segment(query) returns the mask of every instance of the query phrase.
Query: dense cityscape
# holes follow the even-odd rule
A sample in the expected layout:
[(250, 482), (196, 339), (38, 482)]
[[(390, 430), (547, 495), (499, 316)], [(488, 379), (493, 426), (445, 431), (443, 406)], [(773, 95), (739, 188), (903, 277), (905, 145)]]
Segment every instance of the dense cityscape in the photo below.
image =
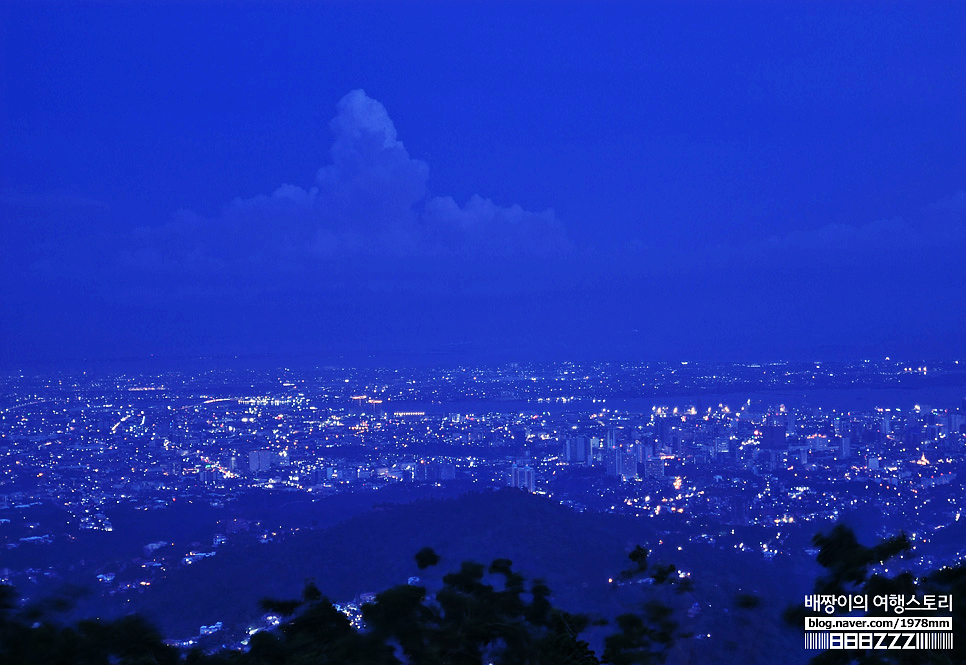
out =
[[(53, 580), (73, 579), (79, 567), (74, 559), (42, 556), (44, 548), (67, 546), (85, 533), (115, 531), (115, 513), (132, 510), (148, 523), (177, 504), (202, 503), (215, 510), (261, 495), (318, 499), (339, 495), (379, 495), (394, 487), (450, 487), (459, 492), (508, 486), (545, 496), (579, 513), (614, 513), (648, 521), (664, 541), (748, 552), (767, 560), (812, 554), (808, 537), (849, 516), (873, 527), (877, 538), (905, 531), (920, 555), (908, 565), (924, 570), (959, 561), (966, 552), (942, 531), (960, 521), (964, 507), (958, 479), (966, 473), (966, 367), (957, 361), (909, 364), (888, 360), (851, 363), (702, 364), (684, 363), (517, 365), (429, 370), (327, 368), (268, 372), (214, 370), (192, 373), (34, 376), (26, 373), (4, 376), (0, 447), (0, 545), (5, 551), (0, 580), (29, 592)], [(218, 521), (217, 532), (180, 549), (165, 539), (142, 543), (142, 557), (92, 562), (84, 574), (102, 597), (139, 594), (175, 570), (215, 556), (227, 542), (277, 542), (306, 525), (276, 525), (236, 516)], [(186, 643), (223, 630), (218, 622), (203, 626)], [(345, 608), (356, 607), (364, 598), (344, 598)]]
[(962, 248), (966, 242), (966, 62), (962, 48), (966, 3), (711, 3), (111, 2), (8, 0), (0, 3), (0, 220), (6, 249), (0, 279), (0, 663), (451, 665), (966, 663), (966, 307)]

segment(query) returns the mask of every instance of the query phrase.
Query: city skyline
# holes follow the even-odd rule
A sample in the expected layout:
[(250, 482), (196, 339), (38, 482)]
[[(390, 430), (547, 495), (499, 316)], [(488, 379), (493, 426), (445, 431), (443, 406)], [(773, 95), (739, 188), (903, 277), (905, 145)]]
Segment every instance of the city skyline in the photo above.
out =
[(728, 654), (732, 627), (728, 606), (743, 589), (761, 598), (755, 639), (782, 646), (790, 662), (805, 662), (799, 628), (782, 627), (779, 616), (788, 603), (799, 605), (814, 576), (819, 534), (845, 524), (865, 543), (903, 532), (915, 556), (871, 566), (876, 574), (925, 574), (964, 561), (961, 478), (966, 471), (966, 392), (961, 361), (919, 366), (883, 361), (851, 363), (675, 363), (486, 365), (453, 369), (340, 368), (99, 373), (90, 372), (0, 373), (0, 583), (17, 586), (29, 604), (62, 588), (87, 588), (73, 615), (107, 618), (138, 612), (159, 625), (174, 647), (247, 650), (252, 635), (277, 628), (281, 619), (257, 599), (290, 596), (308, 576), (339, 611), (358, 623), (380, 584), (439, 585), (437, 574), (413, 570), (410, 553), (428, 544), (449, 561), (508, 555), (525, 570), (546, 572), (562, 606), (589, 613), (613, 614), (616, 593), (640, 601), (641, 586), (607, 567), (641, 541), (654, 561), (669, 560), (686, 593), (674, 614), (689, 631), (680, 646)]

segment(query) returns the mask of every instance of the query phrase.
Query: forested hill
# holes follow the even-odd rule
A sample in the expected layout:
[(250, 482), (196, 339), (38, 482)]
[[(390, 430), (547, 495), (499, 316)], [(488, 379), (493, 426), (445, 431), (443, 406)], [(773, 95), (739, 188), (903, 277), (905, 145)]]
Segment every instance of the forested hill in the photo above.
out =
[[(677, 617), (688, 630), (715, 632), (728, 643), (731, 656), (761, 650), (792, 638), (797, 648), (799, 635), (782, 633), (779, 614), (792, 595), (778, 597), (784, 572), (745, 553), (726, 553), (703, 546), (687, 546), (678, 551), (676, 541), (660, 544), (666, 536), (653, 532), (649, 521), (599, 513), (578, 513), (543, 496), (508, 489), (469, 493), (454, 499), (428, 499), (406, 504), (385, 504), (326, 529), (304, 530), (265, 545), (252, 539), (222, 547), (216, 556), (176, 569), (135, 599), (133, 608), (158, 625), (165, 636), (181, 638), (197, 634), (199, 626), (225, 622), (225, 637), (242, 634), (249, 626), (257, 625), (260, 598), (297, 598), (307, 580), (313, 581), (327, 598), (343, 603), (367, 592), (378, 592), (418, 576), (431, 593), (441, 585), (440, 577), (466, 560), (488, 562), (500, 557), (512, 560), (514, 569), (529, 579), (540, 578), (549, 584), (556, 607), (597, 617), (612, 618), (621, 612), (638, 611), (652, 589), (638, 584), (618, 585), (619, 572), (628, 566), (627, 554), (637, 543), (652, 548), (651, 560), (671, 562), (690, 573), (696, 588), (686, 593), (668, 592), (662, 600), (674, 606)], [(420, 572), (412, 555), (428, 545), (443, 558), (439, 566)], [(734, 614), (735, 595), (758, 590), (764, 601), (761, 607)], [(710, 640), (693, 640), (694, 649), (714, 651)], [(696, 602), (701, 609), (697, 616), (686, 616)]]
[[(511, 490), (469, 493), (456, 499), (420, 501), (406, 504), (388, 504), (324, 530), (302, 531), (270, 544), (251, 542), (223, 547), (216, 556), (176, 570), (142, 596), (139, 609), (161, 626), (166, 634), (192, 634), (199, 625), (221, 620), (227, 623), (243, 622), (257, 612), (257, 601), (264, 597), (284, 598), (297, 596), (307, 579), (313, 580), (327, 597), (346, 602), (366, 592), (378, 592), (418, 574), (431, 589), (438, 581), (418, 571), (412, 556), (425, 545), (434, 548), (444, 560), (436, 576), (466, 560), (488, 561), (498, 557), (509, 558), (523, 575), (545, 578), (561, 604), (569, 597), (578, 602), (589, 587), (601, 587), (626, 564), (626, 553), (636, 544), (654, 540), (645, 523), (610, 515), (577, 513), (546, 498)], [(192, 598), (187, 608), (184, 599)]]

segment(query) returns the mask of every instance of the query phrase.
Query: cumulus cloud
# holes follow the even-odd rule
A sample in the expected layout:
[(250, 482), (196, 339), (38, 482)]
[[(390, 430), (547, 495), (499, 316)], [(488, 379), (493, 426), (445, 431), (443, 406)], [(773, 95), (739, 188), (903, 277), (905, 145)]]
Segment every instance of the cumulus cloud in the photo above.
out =
[(928, 208), (936, 211), (940, 211), (956, 213), (966, 213), (966, 190), (960, 190), (952, 196), (938, 201)]
[(767, 249), (797, 250), (808, 252), (873, 252), (881, 256), (906, 255), (915, 250), (933, 250), (945, 248), (966, 238), (966, 192), (961, 191), (951, 196), (924, 207), (918, 213), (906, 218), (897, 217), (853, 224), (829, 224), (805, 230), (796, 230), (780, 236), (774, 236), (767, 241)]
[(783, 236), (776, 236), (770, 239), (769, 243), (773, 248), (784, 249), (791, 248), (809, 251), (829, 251), (871, 248), (886, 248), (898, 243), (906, 243), (911, 239), (914, 233), (908, 224), (899, 218), (891, 218), (859, 225), (845, 224), (830, 224), (813, 229), (793, 231)]
[(551, 210), (536, 213), (525, 210), (518, 205), (507, 207), (497, 205), (493, 201), (474, 195), (462, 208), (450, 197), (435, 197), (427, 202), (423, 214), (423, 220), (426, 228), (433, 240), (433, 245), (443, 251), (474, 251), (490, 254), (506, 255), (516, 253), (544, 255), (567, 251), (570, 245)]
[(461, 205), (449, 196), (430, 196), (427, 189), (429, 166), (410, 156), (384, 106), (358, 89), (343, 97), (329, 126), (333, 136), (328, 162), (318, 170), (311, 187), (283, 184), (272, 193), (234, 200), (217, 216), (212, 218), (181, 210), (168, 225), (138, 230), (134, 247), (125, 252), (125, 263), (147, 268), (195, 271), (259, 269), (297, 270), (336, 259), (383, 258), (406, 259), (542, 256), (568, 251), (569, 243), (565, 230), (551, 210), (532, 212), (517, 205), (503, 206), (477, 194)]

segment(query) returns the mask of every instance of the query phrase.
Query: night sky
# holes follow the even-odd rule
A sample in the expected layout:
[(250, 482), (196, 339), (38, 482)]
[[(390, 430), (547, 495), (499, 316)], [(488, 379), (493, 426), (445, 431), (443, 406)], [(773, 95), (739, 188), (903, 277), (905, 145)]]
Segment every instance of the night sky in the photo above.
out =
[(0, 362), (3, 366), (199, 356), (386, 363), (557, 360), (791, 360), (964, 357), (966, 342), (966, 3), (505, 3), (5, 3), (0, 10), (0, 224)]

